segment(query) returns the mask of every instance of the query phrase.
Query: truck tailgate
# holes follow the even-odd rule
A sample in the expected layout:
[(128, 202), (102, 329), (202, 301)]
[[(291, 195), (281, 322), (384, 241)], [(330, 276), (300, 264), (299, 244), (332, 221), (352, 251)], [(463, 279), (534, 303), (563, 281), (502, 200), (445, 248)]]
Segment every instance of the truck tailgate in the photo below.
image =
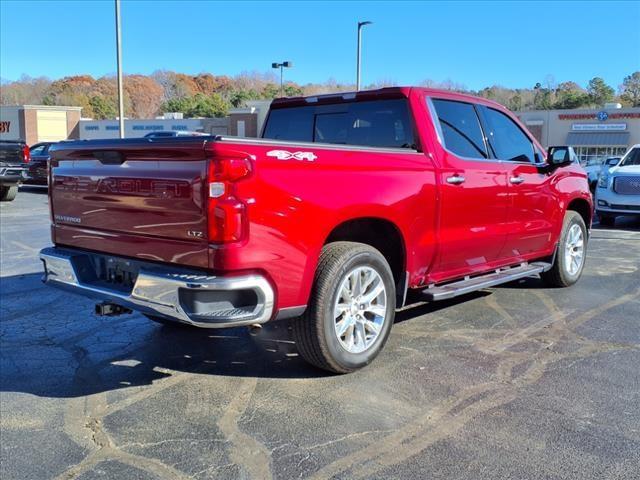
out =
[(51, 177), (50, 182), (54, 237), (57, 244), (153, 260), (207, 267), (207, 228), (205, 187), (207, 162), (204, 150), (205, 138), (196, 137), (184, 139), (145, 139), (63, 142), (52, 149)]

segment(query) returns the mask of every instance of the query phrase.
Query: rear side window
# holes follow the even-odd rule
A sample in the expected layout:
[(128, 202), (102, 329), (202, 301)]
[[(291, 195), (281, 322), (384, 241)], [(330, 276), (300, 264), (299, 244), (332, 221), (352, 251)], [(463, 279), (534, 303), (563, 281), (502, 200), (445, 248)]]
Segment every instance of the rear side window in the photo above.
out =
[(486, 123), (487, 137), (497, 159), (501, 160), (525, 162), (534, 162), (534, 149), (531, 141), (512, 119), (503, 113), (491, 108), (484, 108), (484, 112)]
[(289, 141), (302, 141), (309, 142), (313, 141), (313, 117), (308, 107), (295, 107), (297, 108), (276, 109), (270, 111), (263, 136), (264, 138)]
[(397, 148), (415, 148), (412, 124), (406, 99), (380, 100), (317, 106), (312, 105), (299, 107), (275, 109), (270, 112), (263, 138), (292, 141), (303, 141), (362, 146)]
[(468, 103), (455, 101), (433, 99), (432, 102), (435, 109), (443, 139), (445, 148), (453, 153), (462, 157), (484, 159), (488, 157), (479, 120), (477, 114), (473, 105)]

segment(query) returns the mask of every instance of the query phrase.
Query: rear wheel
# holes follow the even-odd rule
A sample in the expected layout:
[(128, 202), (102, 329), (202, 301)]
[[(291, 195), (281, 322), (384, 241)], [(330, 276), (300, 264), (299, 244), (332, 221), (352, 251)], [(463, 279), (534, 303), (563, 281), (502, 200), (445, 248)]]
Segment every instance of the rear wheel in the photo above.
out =
[(615, 225), (615, 221), (616, 217), (612, 215), (606, 214), (598, 214), (599, 223), (603, 226), (607, 226), (612, 227)]
[(544, 281), (549, 285), (555, 287), (567, 287), (577, 282), (581, 275), (583, 270), (586, 257), (587, 237), (587, 231), (585, 223), (581, 215), (574, 211), (567, 211), (563, 222), (563, 226), (554, 263), (551, 269), (541, 275)]
[(370, 364), (382, 349), (389, 335), (395, 314), (395, 286), (391, 270), (385, 258), (379, 251), (368, 245), (351, 242), (336, 242), (324, 246), (316, 272), (310, 305), (303, 316), (293, 321), (292, 330), (294, 340), (302, 357), (315, 366), (336, 373), (349, 373)]
[(12, 201), (14, 200), (16, 196), (18, 191), (18, 186), (16, 185), (12, 185), (14, 186), (6, 186), (0, 187), (0, 200), (3, 201)]

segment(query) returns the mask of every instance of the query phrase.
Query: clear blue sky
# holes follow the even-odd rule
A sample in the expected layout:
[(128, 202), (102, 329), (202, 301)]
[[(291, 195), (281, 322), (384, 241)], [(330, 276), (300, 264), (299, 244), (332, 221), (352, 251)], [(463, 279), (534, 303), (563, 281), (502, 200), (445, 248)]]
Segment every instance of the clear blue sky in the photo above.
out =
[[(363, 84), (384, 79), (404, 84), (416, 83), (428, 78), (438, 81), (450, 79), (475, 89), (496, 83), (509, 87), (529, 87), (551, 74), (557, 82), (573, 80), (584, 85), (592, 76), (600, 76), (616, 88), (625, 76), (640, 69), (640, 1), (509, 2), (268, 2), (145, 1), (123, 0), (123, 60), (124, 72), (148, 74), (159, 68), (188, 73), (208, 72), (232, 75), (245, 71), (267, 71), (272, 61), (292, 60), (295, 66), (285, 77), (300, 83), (321, 82), (331, 77), (343, 82), (355, 81), (355, 25), (358, 19), (376, 22), (365, 30), (363, 57)], [(15, 80), (23, 74), (53, 78), (84, 73), (98, 76), (115, 73), (114, 1), (0, 1), (0, 76), (5, 80)]]

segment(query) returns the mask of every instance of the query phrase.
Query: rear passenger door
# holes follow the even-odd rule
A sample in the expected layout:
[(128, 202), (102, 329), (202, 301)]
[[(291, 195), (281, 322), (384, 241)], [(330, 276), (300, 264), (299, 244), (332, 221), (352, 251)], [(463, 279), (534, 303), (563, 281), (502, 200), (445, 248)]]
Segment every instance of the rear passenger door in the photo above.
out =
[(481, 106), (480, 112), (491, 155), (502, 162), (507, 171), (508, 199), (508, 230), (505, 244), (500, 256), (510, 263), (526, 260), (547, 253), (553, 248), (552, 239), (553, 222), (549, 212), (554, 210), (554, 198), (550, 183), (550, 176), (539, 168), (543, 160), (542, 155), (526, 132), (507, 114), (491, 107)]
[(501, 261), (499, 257), (506, 239), (508, 197), (507, 193), (507, 172), (511, 167), (492, 158), (482, 130), (477, 107), (471, 103), (441, 98), (427, 98), (427, 103), (442, 150), (438, 156), (440, 166), (438, 183), (440, 191), (439, 252), (431, 277), (434, 283), (488, 270)]

